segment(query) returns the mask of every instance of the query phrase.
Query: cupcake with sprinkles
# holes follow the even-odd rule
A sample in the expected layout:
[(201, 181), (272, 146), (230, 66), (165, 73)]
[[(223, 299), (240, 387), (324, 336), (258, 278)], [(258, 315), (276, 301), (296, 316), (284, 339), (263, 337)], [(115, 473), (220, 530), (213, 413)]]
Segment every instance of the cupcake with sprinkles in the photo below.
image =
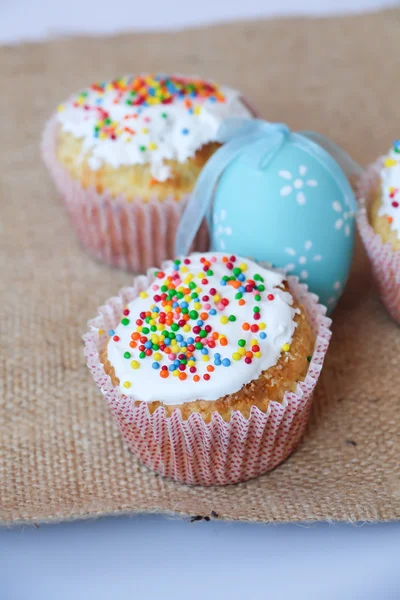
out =
[(316, 304), (316, 297), (294, 278), (289, 278), (243, 258), (216, 253), (199, 253), (164, 263), (161, 269), (150, 269), (146, 277), (137, 277), (133, 287), (124, 290), (100, 309), (100, 317), (90, 322), (90, 331), (84, 338), (88, 365), (132, 451), (150, 468), (182, 482), (198, 484), (223, 484), (246, 480), (273, 468), (288, 456), (300, 439), (304, 431), (313, 393), (330, 338), (329, 324), (324, 308)]
[[(114, 266), (138, 272), (173, 256), (173, 243), (178, 222), (200, 172), (207, 160), (218, 149), (217, 131), (222, 121), (229, 117), (252, 117), (254, 113), (238, 91), (195, 77), (156, 75), (129, 76), (108, 81), (95, 83), (63, 102), (45, 128), (42, 144), (44, 159), (59, 190), (65, 199), (80, 241), (84, 248), (98, 259)], [(202, 250), (207, 247), (207, 232), (204, 226), (194, 244), (195, 249)]]
[(358, 216), (358, 224), (361, 236), (372, 264), (375, 277), (381, 293), (381, 297), (391, 316), (400, 324), (400, 140), (396, 140), (388, 153), (367, 169), (358, 186), (358, 199), (361, 209)]

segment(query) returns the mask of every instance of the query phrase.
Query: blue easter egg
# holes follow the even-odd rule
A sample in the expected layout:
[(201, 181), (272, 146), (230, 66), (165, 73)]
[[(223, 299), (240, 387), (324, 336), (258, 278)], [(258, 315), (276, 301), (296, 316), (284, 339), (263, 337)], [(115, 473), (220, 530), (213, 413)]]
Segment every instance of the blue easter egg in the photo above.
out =
[(353, 253), (355, 212), (357, 208), (355, 197), (345, 173), (360, 176), (363, 170), (342, 150), (322, 135), (312, 132), (292, 133), (285, 124), (268, 122), (256, 119), (228, 119), (219, 127), (218, 140), (224, 144), (208, 161), (202, 171), (180, 222), (175, 242), (176, 255), (186, 254), (205, 215), (209, 224), (211, 249), (253, 258), (258, 261), (264, 261), (299, 277), (331, 312), (343, 291), (349, 272)]
[(234, 159), (223, 171), (214, 192), (212, 209), (208, 218), (211, 237), (211, 249), (251, 257), (258, 261), (267, 261), (279, 268), (285, 268), (288, 274), (295, 274), (308, 285), (309, 289), (318, 295), (321, 303), (327, 306), (329, 311), (334, 308), (344, 288), (351, 265), (354, 241), (354, 214), (348, 198), (331, 169), (333, 159), (319, 147), (317, 153), (310, 152), (287, 136), (284, 142), (268, 161), (264, 168), (257, 168), (247, 159), (245, 151)]

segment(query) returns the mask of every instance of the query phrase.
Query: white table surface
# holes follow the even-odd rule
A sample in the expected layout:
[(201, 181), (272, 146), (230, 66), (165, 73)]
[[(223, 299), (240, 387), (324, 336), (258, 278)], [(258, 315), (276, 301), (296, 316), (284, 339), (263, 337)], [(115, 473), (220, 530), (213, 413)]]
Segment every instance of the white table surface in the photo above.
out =
[(115, 518), (50, 525), (32, 526), (0, 531), (0, 600), (220, 600), (288, 600), (399, 600), (400, 594), (400, 523), (368, 525), (261, 525), (212, 521), (191, 523), (183, 520), (172, 520), (159, 516), (144, 515), (130, 518)]
[[(269, 526), (239, 523), (205, 522), (192, 523), (146, 515), (129, 518), (111, 518), (62, 524), (21, 527), (0, 530), (0, 600), (153, 600), (242, 599), (351, 600), (398, 600), (400, 596), (400, 524), (357, 525)], [(33, 40), (62, 33), (105, 33), (133, 29), (172, 28), (215, 21), (293, 13), (324, 14), (339, 11), (369, 10), (399, 3), (380, 0), (305, 0), (300, 5), (297, 0), (282, 0), (278, 4), (264, 0), (245, 2), (241, 0), (203, 0), (200, 4), (179, 0), (143, 2), (128, 0), (112, 0), (103, 11), (98, 0), (71, 0), (67, 3), (47, 0), (0, 0), (0, 42), (17, 43), (22, 40)]]

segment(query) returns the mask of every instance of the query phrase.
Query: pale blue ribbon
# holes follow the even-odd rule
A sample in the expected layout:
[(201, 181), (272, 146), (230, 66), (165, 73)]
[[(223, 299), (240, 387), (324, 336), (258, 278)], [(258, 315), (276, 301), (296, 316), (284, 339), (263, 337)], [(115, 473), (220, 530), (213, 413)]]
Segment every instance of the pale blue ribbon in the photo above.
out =
[(341, 190), (347, 204), (352, 211), (356, 212), (357, 206), (354, 194), (347, 178), (354, 175), (358, 177), (362, 174), (363, 170), (351, 157), (332, 141), (320, 134), (306, 131), (294, 133), (283, 123), (271, 123), (257, 119), (230, 118), (223, 122), (217, 133), (217, 141), (223, 144), (205, 165), (199, 177), (179, 225), (175, 243), (175, 256), (187, 254), (204, 217), (209, 210), (215, 187), (224, 170), (240, 155), (244, 154), (243, 160), (252, 168), (264, 170), (272, 159), (284, 144), (289, 141), (311, 155), (329, 171)]

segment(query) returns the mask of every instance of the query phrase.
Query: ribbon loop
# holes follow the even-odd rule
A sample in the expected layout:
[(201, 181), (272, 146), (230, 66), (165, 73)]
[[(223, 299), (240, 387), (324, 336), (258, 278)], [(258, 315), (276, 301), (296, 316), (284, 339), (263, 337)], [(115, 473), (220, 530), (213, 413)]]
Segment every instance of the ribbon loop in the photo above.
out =
[(272, 123), (259, 119), (238, 118), (227, 118), (220, 126), (217, 133), (217, 141), (221, 143), (225, 143), (229, 142), (233, 139), (237, 139), (238, 137), (254, 135), (255, 134), (260, 137), (270, 135), (271, 133), (279, 131), (283, 134), (289, 134), (290, 130), (286, 124), (282, 123)]

